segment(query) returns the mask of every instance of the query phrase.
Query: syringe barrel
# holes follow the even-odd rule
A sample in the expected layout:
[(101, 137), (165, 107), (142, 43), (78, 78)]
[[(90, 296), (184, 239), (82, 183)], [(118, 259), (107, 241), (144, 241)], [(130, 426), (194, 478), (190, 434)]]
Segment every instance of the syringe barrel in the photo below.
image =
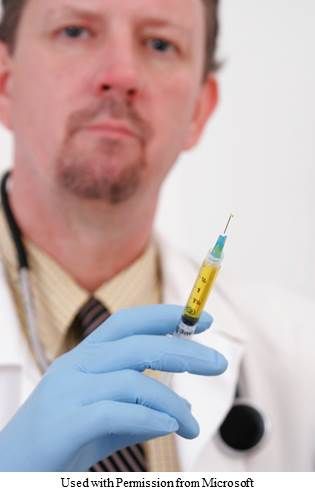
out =
[(191, 336), (195, 331), (196, 326), (212, 289), (222, 263), (216, 259), (211, 258), (209, 254), (201, 266), (197, 277), (187, 302), (182, 315), (181, 320), (177, 328), (176, 333), (185, 336)]

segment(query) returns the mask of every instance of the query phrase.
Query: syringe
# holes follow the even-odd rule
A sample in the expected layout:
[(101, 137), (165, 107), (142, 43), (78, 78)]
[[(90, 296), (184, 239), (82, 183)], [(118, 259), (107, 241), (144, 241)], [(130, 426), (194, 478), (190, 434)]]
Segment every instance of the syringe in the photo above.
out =
[(201, 266), (197, 277), (185, 307), (179, 323), (175, 332), (175, 335), (186, 337), (193, 335), (196, 329), (200, 317), (206, 302), (211, 291), (221, 266), (223, 258), (223, 251), (227, 237), (226, 232), (233, 216), (233, 214), (231, 214), (224, 230), (223, 234), (220, 234), (214, 246), (209, 252)]

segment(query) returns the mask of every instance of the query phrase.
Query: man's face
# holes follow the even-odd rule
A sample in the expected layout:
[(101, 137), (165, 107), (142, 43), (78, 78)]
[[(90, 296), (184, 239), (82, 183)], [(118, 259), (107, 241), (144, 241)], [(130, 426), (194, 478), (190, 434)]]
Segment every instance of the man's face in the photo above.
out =
[(205, 60), (205, 31), (204, 8), (200, 0), (28, 0), (20, 25), (17, 46), (11, 61), (7, 87), (7, 94), (10, 124), (15, 136), (16, 166), (24, 166), (50, 186), (57, 186), (84, 199), (102, 199), (114, 204), (123, 201), (138, 192), (155, 193), (180, 152), (195, 143), (215, 103), (215, 83), (209, 78), (205, 83), (202, 79)]

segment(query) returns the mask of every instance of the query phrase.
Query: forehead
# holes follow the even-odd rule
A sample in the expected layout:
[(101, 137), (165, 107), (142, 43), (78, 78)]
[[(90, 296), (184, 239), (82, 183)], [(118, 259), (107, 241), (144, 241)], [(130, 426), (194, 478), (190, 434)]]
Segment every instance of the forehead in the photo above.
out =
[(183, 28), (200, 30), (200, 24), (204, 19), (204, 8), (202, 0), (27, 0), (26, 10), (32, 15), (33, 22), (73, 15), (80, 15), (83, 17), (92, 18), (94, 17), (99, 19), (111, 16), (122, 16), (123, 19), (137, 21), (148, 19), (155, 20), (159, 20), (173, 24), (181, 25)]

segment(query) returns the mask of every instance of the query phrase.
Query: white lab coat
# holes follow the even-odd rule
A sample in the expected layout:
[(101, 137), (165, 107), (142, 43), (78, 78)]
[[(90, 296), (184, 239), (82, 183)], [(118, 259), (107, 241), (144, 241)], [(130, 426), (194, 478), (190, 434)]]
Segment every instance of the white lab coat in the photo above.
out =
[[(315, 460), (315, 368), (314, 356), (315, 338), (313, 307), (311, 303), (293, 296), (255, 286), (244, 288), (231, 284), (223, 289), (224, 279), (221, 275), (207, 307), (215, 319), (212, 329), (195, 338), (201, 342), (219, 349), (229, 361), (229, 369), (220, 377), (203, 377), (186, 374), (176, 375), (173, 380), (173, 388), (191, 401), (194, 414), (200, 423), (201, 435), (193, 441), (177, 438), (177, 445), (181, 469), (187, 471), (301, 471), (314, 470)], [(40, 380), (40, 375), (22, 335), (10, 293), (0, 263), (0, 430)], [(243, 391), (256, 407), (262, 410), (270, 423), (270, 432), (262, 445), (254, 454), (242, 455), (227, 453), (218, 439), (216, 431), (230, 408), (240, 376), (240, 367), (242, 375), (241, 382)], [(160, 241), (164, 303), (184, 304), (196, 275), (196, 265), (180, 254), (164, 241)]]

